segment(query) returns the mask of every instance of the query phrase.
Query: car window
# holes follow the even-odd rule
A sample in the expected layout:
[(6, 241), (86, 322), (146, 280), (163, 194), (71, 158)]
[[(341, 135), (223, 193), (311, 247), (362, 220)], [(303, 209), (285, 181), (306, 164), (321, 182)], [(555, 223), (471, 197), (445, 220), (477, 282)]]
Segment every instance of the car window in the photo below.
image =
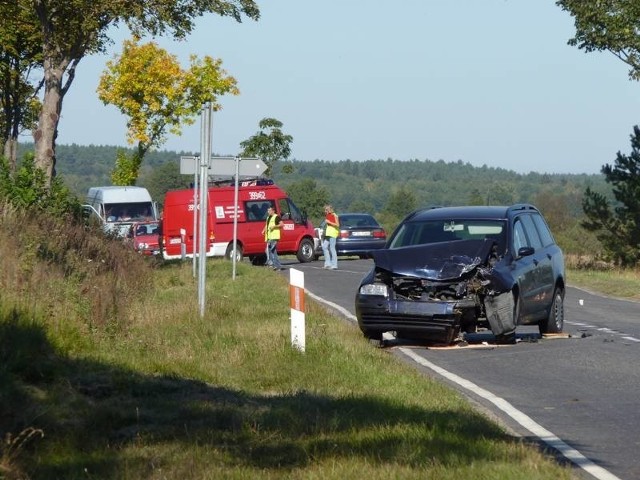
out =
[(339, 217), (341, 227), (379, 227), (379, 225), (375, 218), (369, 215), (351, 215), (346, 214)]
[(514, 252), (518, 252), (520, 248), (527, 247), (528, 245), (527, 240), (522, 223), (519, 218), (514, 222), (513, 233), (513, 240)]
[(482, 240), (488, 238), (495, 240), (498, 244), (498, 251), (503, 253), (506, 247), (504, 222), (499, 220), (474, 220), (457, 219), (455, 220), (437, 220), (425, 222), (408, 222), (400, 226), (390, 243), (389, 248), (394, 248), (443, 242), (450, 242), (460, 240)]
[(251, 222), (256, 221), (265, 221), (267, 217), (267, 209), (273, 204), (269, 201), (251, 201), (245, 202), (246, 219)]
[(537, 250), (543, 247), (543, 245), (533, 220), (529, 214), (521, 215), (522, 223), (530, 246)]
[(532, 218), (536, 226), (541, 238), (544, 247), (555, 244), (555, 241), (550, 230), (541, 215), (537, 214), (533, 214)]

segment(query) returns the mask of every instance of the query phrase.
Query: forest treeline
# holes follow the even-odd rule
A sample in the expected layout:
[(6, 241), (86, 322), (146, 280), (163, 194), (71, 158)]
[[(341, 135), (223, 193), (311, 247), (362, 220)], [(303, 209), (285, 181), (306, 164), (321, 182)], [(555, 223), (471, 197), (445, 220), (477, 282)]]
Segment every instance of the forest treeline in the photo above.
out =
[[(612, 199), (611, 188), (602, 174), (557, 174), (533, 172), (522, 174), (507, 169), (484, 166), (477, 167), (459, 160), (455, 162), (420, 160), (405, 161), (386, 159), (361, 161), (294, 160), (280, 163), (274, 169), (272, 177), (315, 221), (321, 216), (321, 202), (330, 201), (338, 212), (363, 211), (376, 215), (387, 228), (392, 229), (405, 213), (419, 207), (458, 205), (503, 205), (523, 202), (532, 203), (541, 209), (564, 248), (575, 253), (592, 253), (599, 250), (597, 242), (589, 232), (584, 231), (579, 223), (584, 219), (582, 200), (587, 187)], [(82, 146), (73, 144), (57, 146), (57, 173), (72, 192), (82, 199), (89, 187), (111, 184), (110, 178), (119, 146)], [(178, 188), (189, 188), (194, 177), (179, 174), (179, 157), (194, 153), (169, 151), (151, 151), (145, 159), (137, 184), (148, 189), (161, 206), (167, 190)], [(33, 147), (28, 144), (20, 144), (20, 150), (27, 151)], [(282, 173), (285, 165), (293, 167), (293, 173)]]

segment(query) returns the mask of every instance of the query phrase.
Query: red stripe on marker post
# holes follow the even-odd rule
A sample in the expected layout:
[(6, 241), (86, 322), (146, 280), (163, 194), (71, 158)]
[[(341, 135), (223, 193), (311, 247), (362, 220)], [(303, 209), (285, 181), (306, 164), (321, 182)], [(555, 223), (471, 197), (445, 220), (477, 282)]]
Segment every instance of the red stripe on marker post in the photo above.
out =
[(305, 351), (305, 312), (304, 289), (304, 272), (294, 269), (290, 269), (290, 284), (289, 288), (290, 296), (291, 334), (291, 342), (293, 347), (303, 352)]

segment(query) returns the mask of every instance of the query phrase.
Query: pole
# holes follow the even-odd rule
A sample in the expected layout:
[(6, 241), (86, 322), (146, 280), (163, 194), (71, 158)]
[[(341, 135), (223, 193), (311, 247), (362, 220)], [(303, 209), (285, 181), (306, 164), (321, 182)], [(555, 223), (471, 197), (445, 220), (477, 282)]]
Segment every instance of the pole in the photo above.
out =
[(206, 261), (208, 230), (208, 171), (209, 161), (211, 154), (211, 118), (212, 106), (209, 102), (205, 107), (204, 114), (204, 124), (205, 128), (204, 141), (200, 164), (200, 208), (199, 263), (199, 276), (198, 281), (199, 303), (200, 316), (203, 317), (205, 309), (205, 290), (206, 268)]
[[(197, 234), (196, 236), (198, 222), (198, 218), (197, 214), (198, 210), (198, 178), (200, 166), (200, 160), (198, 156), (196, 156), (195, 159), (194, 181), (193, 188), (193, 216), (192, 255), (193, 277), (196, 278), (197, 276), (197, 262), (196, 256)], [(202, 135), (203, 127), (201, 121), (201, 137)]]
[(233, 236), (233, 244), (232, 255), (233, 253), (232, 279), (235, 280), (236, 274), (236, 260), (237, 238), (238, 211), (239, 191), (239, 159), (236, 155), (235, 160), (235, 172), (234, 205), (234, 213)]

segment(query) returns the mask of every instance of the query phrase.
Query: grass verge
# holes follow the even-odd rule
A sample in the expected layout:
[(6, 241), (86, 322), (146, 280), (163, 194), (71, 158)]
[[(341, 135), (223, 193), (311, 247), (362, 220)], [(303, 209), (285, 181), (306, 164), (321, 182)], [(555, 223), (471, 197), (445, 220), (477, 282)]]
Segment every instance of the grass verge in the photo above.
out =
[[(547, 479), (570, 478), (570, 470), (558, 465), (522, 440), (513, 438), (476, 411), (459, 395), (412, 369), (385, 352), (370, 347), (351, 325), (310, 302), (307, 309), (307, 348), (305, 354), (291, 348), (287, 280), (273, 272), (243, 264), (238, 265), (237, 279), (232, 282), (230, 262), (211, 261), (208, 267), (206, 313), (202, 319), (197, 312), (196, 285), (190, 264), (161, 267), (145, 300), (133, 306), (132, 320), (117, 332), (68, 325), (61, 331), (50, 318), (35, 318), (27, 312), (4, 308), (0, 322), (3, 360), (1, 412), (5, 439), (0, 465), (6, 478), (175, 478), (285, 478), (426, 478)], [(16, 438), (30, 436), (20, 444)]]
[(636, 300), (640, 300), (640, 271), (636, 269), (620, 269), (598, 270), (572, 269), (567, 269), (567, 280), (570, 285), (579, 287), (594, 292), (598, 292), (605, 295), (621, 298)]

